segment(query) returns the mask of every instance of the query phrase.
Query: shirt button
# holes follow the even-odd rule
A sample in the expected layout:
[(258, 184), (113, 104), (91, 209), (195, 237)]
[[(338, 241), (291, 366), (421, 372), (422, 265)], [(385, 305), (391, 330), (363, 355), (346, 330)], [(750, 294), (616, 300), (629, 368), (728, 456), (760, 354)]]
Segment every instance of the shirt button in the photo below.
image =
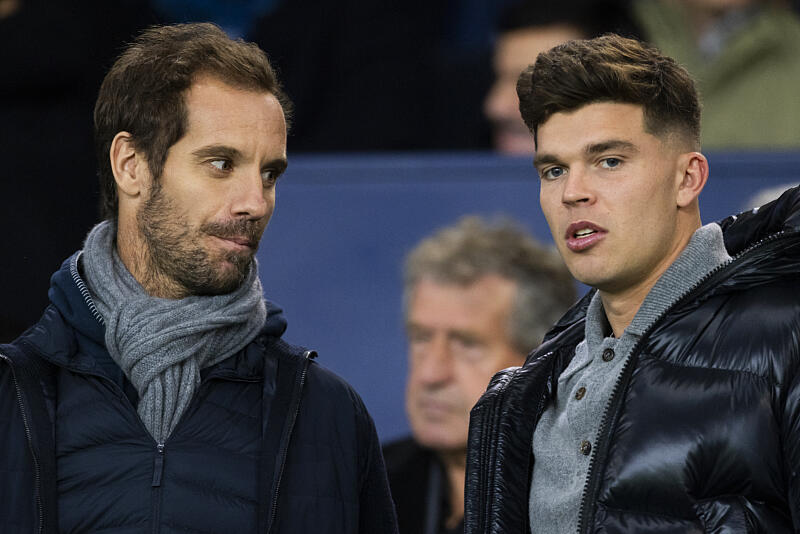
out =
[(585, 387), (581, 387), (576, 391), (575, 396), (575, 400), (580, 400), (584, 397), (586, 392), (586, 388)]
[(614, 351), (610, 348), (608, 348), (603, 351), (602, 356), (603, 361), (607, 362), (612, 361), (615, 355)]
[(591, 443), (587, 440), (583, 440), (581, 443), (580, 448), (580, 452), (584, 455), (589, 456), (591, 452), (592, 447)]

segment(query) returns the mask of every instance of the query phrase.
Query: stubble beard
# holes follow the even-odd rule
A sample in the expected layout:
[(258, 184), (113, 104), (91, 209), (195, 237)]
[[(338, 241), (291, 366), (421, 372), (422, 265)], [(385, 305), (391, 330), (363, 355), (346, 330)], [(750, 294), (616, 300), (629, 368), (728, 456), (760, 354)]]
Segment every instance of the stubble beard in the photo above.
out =
[(198, 228), (192, 228), (184, 216), (164, 193), (157, 181), (150, 195), (137, 214), (137, 224), (146, 249), (147, 278), (154, 286), (177, 285), (185, 295), (219, 295), (232, 292), (242, 284), (248, 275), (255, 251), (249, 253), (223, 252), (214, 255), (201, 244), (209, 236), (247, 235), (257, 244), (261, 233), (256, 222), (242, 219), (225, 223), (219, 222), (205, 223)]

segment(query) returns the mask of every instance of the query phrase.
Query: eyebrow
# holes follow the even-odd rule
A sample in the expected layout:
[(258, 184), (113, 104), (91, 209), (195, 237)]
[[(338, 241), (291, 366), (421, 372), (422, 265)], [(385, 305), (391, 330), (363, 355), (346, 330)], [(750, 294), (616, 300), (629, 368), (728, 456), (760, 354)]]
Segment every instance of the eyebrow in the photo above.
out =
[[(596, 155), (611, 150), (618, 150), (630, 152), (638, 152), (639, 150), (636, 145), (628, 141), (613, 139), (589, 145), (584, 148), (584, 154), (588, 156)], [(539, 167), (548, 164), (557, 164), (562, 163), (560, 159), (554, 155), (550, 154), (537, 154), (533, 161), (534, 167)]]
[(277, 158), (267, 162), (263, 167), (266, 168), (272, 168), (276, 170), (280, 174), (284, 172), (288, 166), (288, 162), (286, 158)]
[[(193, 156), (198, 159), (213, 157), (225, 158), (234, 161), (240, 160), (243, 156), (242, 152), (235, 148), (225, 145), (209, 145), (200, 148), (192, 152)], [(262, 168), (273, 168), (280, 173), (284, 172), (288, 166), (288, 162), (286, 158), (275, 158), (262, 165)]]
[(200, 148), (192, 152), (193, 156), (199, 159), (210, 157), (222, 157), (233, 160), (241, 159), (242, 154), (238, 149), (224, 145), (209, 145)]
[(611, 150), (620, 150), (630, 152), (638, 152), (638, 147), (634, 144), (628, 141), (620, 140), (609, 140), (587, 146), (583, 151), (588, 155), (594, 155)]
[(540, 166), (547, 164), (556, 163), (560, 163), (560, 160), (556, 156), (548, 154), (543, 154), (537, 153), (534, 158), (533, 163), (534, 167), (538, 168)]

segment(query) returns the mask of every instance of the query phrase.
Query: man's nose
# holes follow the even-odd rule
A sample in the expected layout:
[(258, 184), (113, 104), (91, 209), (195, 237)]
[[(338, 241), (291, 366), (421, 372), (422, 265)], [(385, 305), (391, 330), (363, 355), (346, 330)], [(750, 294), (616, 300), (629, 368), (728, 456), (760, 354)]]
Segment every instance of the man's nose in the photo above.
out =
[(269, 213), (273, 197), (272, 189), (265, 188), (260, 169), (255, 169), (243, 174), (237, 182), (237, 186), (231, 209), (234, 216), (241, 217), (245, 217), (249, 219), (260, 219), (264, 217)]
[(453, 367), (453, 359), (446, 339), (438, 339), (433, 341), (418, 362), (419, 367), (418, 372), (419, 379), (424, 383), (428, 385), (434, 385), (447, 382), (452, 377)]
[(579, 164), (570, 168), (563, 182), (562, 199), (562, 203), (570, 205), (585, 202), (592, 202), (594, 198), (590, 181), (589, 173)]

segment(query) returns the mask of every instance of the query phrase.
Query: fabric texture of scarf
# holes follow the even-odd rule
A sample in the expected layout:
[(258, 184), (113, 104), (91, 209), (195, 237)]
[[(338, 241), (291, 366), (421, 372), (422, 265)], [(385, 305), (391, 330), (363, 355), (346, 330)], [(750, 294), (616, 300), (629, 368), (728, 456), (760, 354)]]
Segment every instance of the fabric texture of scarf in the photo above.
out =
[(255, 258), (245, 280), (239, 288), (228, 294), (213, 296), (194, 296), (173, 300), (153, 297), (147, 294), (121, 261), (115, 247), (116, 225), (109, 221), (104, 221), (93, 228), (87, 236), (83, 251), (82, 264), (86, 281), (96, 306), (105, 323), (105, 343), (111, 357), (121, 368), (139, 394), (138, 413), (145, 426), (157, 443), (162, 444), (172, 432), (189, 404), (200, 381), (200, 370), (215, 364), (233, 355), (252, 341), (264, 325), (267, 314)]

